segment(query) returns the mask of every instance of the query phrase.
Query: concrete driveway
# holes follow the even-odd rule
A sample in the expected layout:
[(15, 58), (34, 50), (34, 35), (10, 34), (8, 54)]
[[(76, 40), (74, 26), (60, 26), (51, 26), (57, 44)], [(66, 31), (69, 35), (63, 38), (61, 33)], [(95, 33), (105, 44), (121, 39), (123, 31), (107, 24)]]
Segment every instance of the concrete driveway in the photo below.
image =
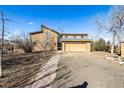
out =
[(85, 53), (63, 53), (60, 59), (59, 66), (57, 72), (57, 76), (55, 80), (51, 85), (51, 87), (84, 87), (93, 88), (97, 88), (102, 87), (100, 88), (115, 87), (124, 87), (124, 65), (120, 65), (115, 61), (113, 62), (109, 60), (106, 60), (104, 57), (105, 54), (101, 53), (94, 53), (96, 52), (87, 53), (83, 52)]

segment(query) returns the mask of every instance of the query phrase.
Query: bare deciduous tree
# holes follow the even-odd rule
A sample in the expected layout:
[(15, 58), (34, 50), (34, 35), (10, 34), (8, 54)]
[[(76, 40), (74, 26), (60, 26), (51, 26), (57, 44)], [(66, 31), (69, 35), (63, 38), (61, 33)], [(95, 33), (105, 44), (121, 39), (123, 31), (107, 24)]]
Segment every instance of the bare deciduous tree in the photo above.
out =
[(108, 16), (107, 21), (106, 20), (105, 22), (106, 18), (104, 15), (105, 18), (103, 18), (103, 15), (98, 15), (95, 20), (95, 22), (100, 29), (98, 30), (102, 31), (100, 30), (105, 30), (112, 35), (111, 51), (111, 52), (113, 55), (114, 47), (116, 39), (120, 40), (120, 34), (123, 32), (124, 28), (124, 6), (112, 6), (107, 15), (106, 16)]
[(46, 51), (49, 49), (47, 48), (51, 48), (51, 34), (48, 32), (46, 32), (44, 38), (44, 40), (40, 42), (41, 45), (45, 52), (45, 55), (47, 58), (47, 54)]
[(2, 67), (3, 57), (3, 53), (4, 41), (4, 29), (5, 23), (3, 15), (3, 12), (1, 10), (1, 19), (2, 23), (1, 21), (2, 25), (2, 30), (1, 37), (2, 35), (1, 41), (1, 45), (0, 58), (0, 76), (1, 78), (3, 74), (2, 73)]
[(29, 53), (32, 52), (33, 46), (36, 44), (33, 42), (32, 41), (29, 36), (28, 36), (23, 33), (23, 35), (18, 35), (14, 36), (14, 38), (13, 42), (14, 40), (17, 45), (17, 47), (23, 49), (25, 53)]
[(4, 37), (6, 36), (8, 36), (4, 33), (8, 31), (6, 31), (7, 28), (5, 26), (6, 21), (12, 21), (12, 20), (5, 18), (3, 13), (1, 9), (0, 17), (1, 16), (0, 20), (1, 22), (1, 30), (0, 28), (1, 32), (1, 36), (0, 40), (1, 38), (0, 42), (1, 40), (0, 45), (1, 45), (0, 54), (0, 77), (4, 76), (3, 75), (2, 68), (3, 57), (4, 49)]

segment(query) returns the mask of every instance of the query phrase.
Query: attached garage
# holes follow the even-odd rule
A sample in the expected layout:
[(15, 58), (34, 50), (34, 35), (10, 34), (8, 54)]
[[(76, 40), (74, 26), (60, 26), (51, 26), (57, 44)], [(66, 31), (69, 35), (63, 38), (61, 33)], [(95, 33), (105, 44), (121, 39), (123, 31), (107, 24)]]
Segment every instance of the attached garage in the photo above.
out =
[(87, 50), (87, 46), (86, 43), (80, 42), (65, 42), (65, 51), (86, 51)]
[(69, 40), (63, 40), (62, 43), (62, 49), (63, 51), (67, 51), (67, 52), (71, 51), (74, 52), (72, 51), (79, 52), (90, 52), (91, 50), (91, 40), (86, 40), (82, 39), (84, 40), (74, 40), (76, 41), (72, 40), (67, 41)]

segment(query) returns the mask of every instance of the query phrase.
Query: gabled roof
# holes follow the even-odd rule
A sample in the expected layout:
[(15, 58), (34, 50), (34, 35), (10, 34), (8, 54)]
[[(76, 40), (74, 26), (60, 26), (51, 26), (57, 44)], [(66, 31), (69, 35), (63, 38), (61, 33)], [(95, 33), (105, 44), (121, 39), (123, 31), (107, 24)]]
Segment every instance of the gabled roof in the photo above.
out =
[(80, 35), (87, 36), (89, 34), (84, 34), (72, 33), (64, 33), (61, 35)]
[(91, 39), (83, 38), (63, 38), (59, 41), (63, 42), (64, 41), (91, 41), (89, 42), (93, 41)]

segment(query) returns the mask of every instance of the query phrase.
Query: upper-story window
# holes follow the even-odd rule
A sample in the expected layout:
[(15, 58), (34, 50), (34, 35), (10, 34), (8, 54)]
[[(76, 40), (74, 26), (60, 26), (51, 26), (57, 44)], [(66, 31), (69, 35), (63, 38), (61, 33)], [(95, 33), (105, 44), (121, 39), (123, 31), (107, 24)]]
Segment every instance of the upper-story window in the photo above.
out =
[(65, 38), (68, 38), (67, 34), (66, 36), (65, 34)]
[(76, 36), (73, 36), (73, 38), (76, 38)]
[(84, 38), (84, 36), (81, 36), (81, 38)]

